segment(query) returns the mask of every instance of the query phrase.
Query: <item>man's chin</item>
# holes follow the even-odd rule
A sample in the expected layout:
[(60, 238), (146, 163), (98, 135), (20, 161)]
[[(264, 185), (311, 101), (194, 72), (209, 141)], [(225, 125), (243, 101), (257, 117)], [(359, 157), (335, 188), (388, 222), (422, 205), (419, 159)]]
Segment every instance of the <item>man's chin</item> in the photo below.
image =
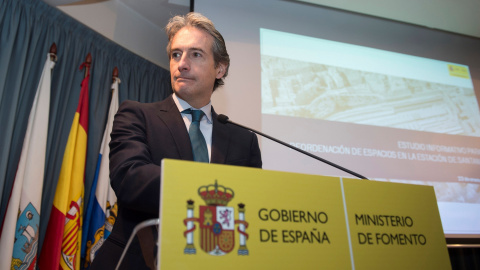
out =
[(177, 95), (181, 96), (183, 92), (184, 95), (185, 94), (189, 92), (189, 87), (188, 87), (184, 85), (180, 86), (176, 85), (178, 86), (174, 87), (174, 91)]
[(174, 87), (174, 91), (177, 96), (184, 100), (187, 100), (190, 95), (190, 88), (186, 87), (176, 87), (175, 89)]

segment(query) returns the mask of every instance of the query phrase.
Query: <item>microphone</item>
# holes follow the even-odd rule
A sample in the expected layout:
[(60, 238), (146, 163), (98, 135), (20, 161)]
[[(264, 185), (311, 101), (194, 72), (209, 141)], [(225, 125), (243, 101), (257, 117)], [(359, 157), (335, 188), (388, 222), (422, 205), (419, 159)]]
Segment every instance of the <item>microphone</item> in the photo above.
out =
[(237, 123), (231, 121), (228, 116), (221, 114), (219, 114), (217, 118), (219, 122), (225, 124), (229, 123), (235, 125), (253, 132), (274, 141), (278, 143), (288, 147), (301, 153), (320, 161), (341, 170), (348, 173), (361, 179), (368, 180), (370, 180), (369, 179), (359, 174), (341, 166), (329, 161), (312, 154), (279, 140), (263, 133), (247, 127)]

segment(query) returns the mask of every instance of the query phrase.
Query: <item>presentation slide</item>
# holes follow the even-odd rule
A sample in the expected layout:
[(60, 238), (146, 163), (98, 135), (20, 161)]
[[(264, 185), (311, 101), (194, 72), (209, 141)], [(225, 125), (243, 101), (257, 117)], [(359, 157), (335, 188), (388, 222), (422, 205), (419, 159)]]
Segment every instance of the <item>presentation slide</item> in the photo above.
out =
[[(287, 125), (292, 134), (286, 137), (292, 145), (309, 152), (352, 157), (352, 161), (371, 177), (384, 177), (401, 179), (452, 182), (480, 182), (478, 174), (480, 167), (480, 148), (473, 147), (480, 143), (480, 112), (467, 66), (405, 55), (358, 46), (275, 31), (260, 29), (262, 80), (262, 130), (268, 134), (279, 134), (284, 132)], [(330, 127), (329, 132), (340, 136), (322, 136), (318, 129), (324, 129), (325, 125)], [(371, 140), (374, 134), (382, 134), (381, 138)], [(471, 202), (480, 202), (479, 196), (474, 196)], [(376, 164), (384, 168), (384, 172), (379, 171)], [(299, 166), (293, 162), (286, 166)], [(298, 56), (297, 51), (303, 52)]]
[[(213, 103), (216, 110), (229, 116), (231, 120), (259, 130), (303, 150), (339, 165), (375, 181), (387, 181), (412, 184), (430, 185), (434, 187), (445, 234), (452, 238), (480, 238), (480, 118), (479, 99), (480, 61), (472, 61), (471, 57), (480, 57), (465, 49), (471, 47), (472, 39), (429, 29), (327, 8), (286, 1), (245, 2), (226, 1), (214, 11), (212, 0), (196, 0), (196, 10), (211, 18), (225, 37), (232, 61), (229, 77), (224, 88), (215, 93)], [(355, 178), (350, 174), (294, 151), (265, 138), (260, 138), (264, 169)], [(231, 9), (238, 11), (235, 15), (224, 13)], [(473, 44), (480, 45), (480, 40), (473, 38)]]

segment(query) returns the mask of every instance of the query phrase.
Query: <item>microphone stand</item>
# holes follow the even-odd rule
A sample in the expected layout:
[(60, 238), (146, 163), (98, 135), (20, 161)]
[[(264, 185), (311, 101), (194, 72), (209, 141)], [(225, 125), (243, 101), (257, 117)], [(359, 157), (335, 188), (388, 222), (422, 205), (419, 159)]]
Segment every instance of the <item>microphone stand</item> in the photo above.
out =
[(218, 120), (222, 123), (230, 123), (232, 124), (251, 131), (260, 135), (290, 148), (308, 156), (327, 164), (348, 173), (361, 179), (368, 180), (370, 180), (369, 179), (359, 174), (341, 166), (336, 164), (317, 156), (305, 151), (284, 142), (270, 136), (261, 132), (247, 127), (229, 120), (228, 116), (221, 114), (218, 116)]

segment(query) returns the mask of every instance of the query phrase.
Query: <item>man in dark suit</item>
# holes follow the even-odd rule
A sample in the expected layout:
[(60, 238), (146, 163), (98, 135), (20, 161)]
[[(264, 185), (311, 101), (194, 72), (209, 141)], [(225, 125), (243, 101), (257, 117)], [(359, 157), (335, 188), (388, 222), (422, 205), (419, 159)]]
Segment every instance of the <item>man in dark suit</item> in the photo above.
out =
[[(165, 28), (170, 42), (167, 47), (170, 62), (171, 83), (174, 93), (163, 101), (146, 104), (130, 101), (124, 101), (115, 117), (110, 146), (110, 174), (111, 184), (117, 196), (118, 204), (118, 216), (112, 232), (93, 260), (92, 269), (114, 269), (135, 226), (140, 222), (159, 217), (160, 164), (163, 158), (194, 160), (188, 131), (192, 121), (192, 115), (184, 110), (202, 110), (205, 114), (200, 122), (200, 128), (207, 146), (209, 162), (261, 168), (262, 164), (260, 151), (256, 135), (239, 127), (220, 123), (210, 101), (212, 93), (220, 86), (227, 75), (230, 61), (223, 38), (209, 19), (197, 13), (190, 13), (185, 16), (174, 16)], [(134, 242), (123, 260), (121, 269), (147, 269), (152, 267), (151, 262), (145, 260), (142, 249), (138, 242)]]

